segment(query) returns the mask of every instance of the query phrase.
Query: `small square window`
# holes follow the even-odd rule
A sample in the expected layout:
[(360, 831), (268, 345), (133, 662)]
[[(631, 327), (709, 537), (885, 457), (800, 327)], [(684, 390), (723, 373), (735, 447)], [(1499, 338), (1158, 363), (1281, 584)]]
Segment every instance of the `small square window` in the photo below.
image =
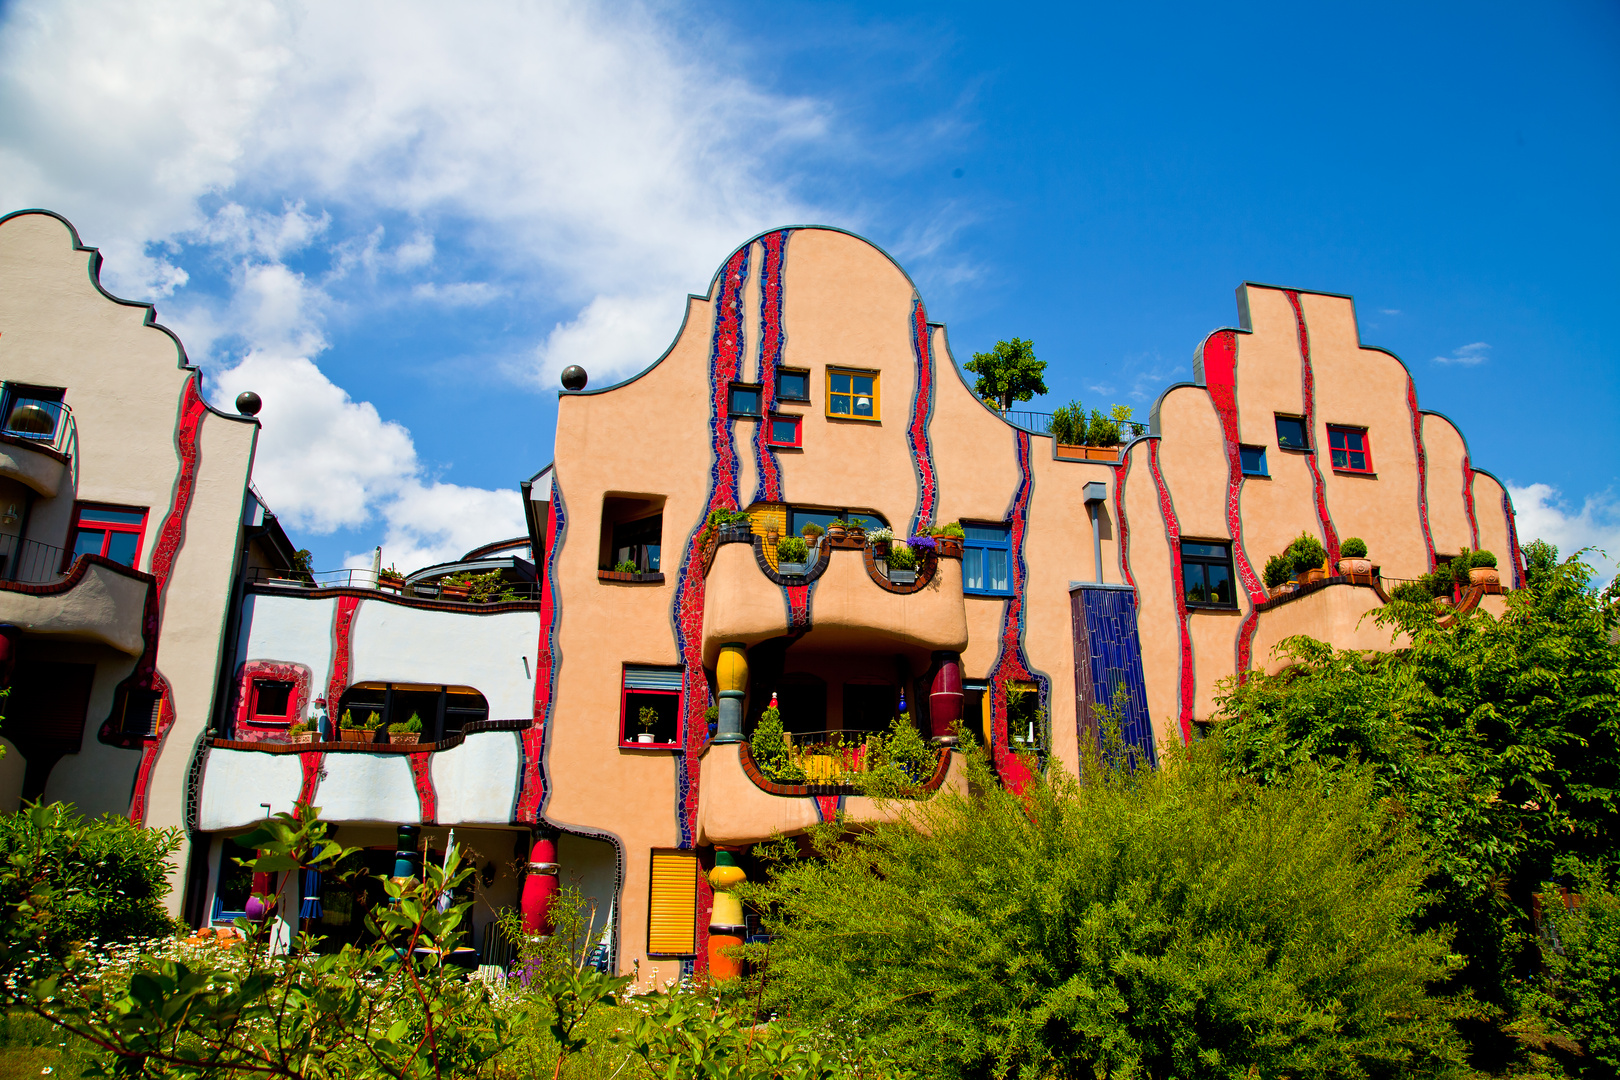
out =
[(271, 680), (255, 680), (252, 714), (254, 719), (287, 721), (294, 685), (291, 681)]
[(733, 417), (759, 417), (761, 413), (761, 388), (756, 385), (733, 384), (730, 389), (729, 406), (729, 415)]
[[(620, 745), (626, 747), (661, 748), (666, 750), (678, 745), (681, 737), (681, 707), (683, 672), (678, 668), (627, 666), (623, 673)], [(642, 710), (650, 710), (648, 723), (643, 721)]]
[(1274, 419), (1279, 448), (1306, 450), (1310, 449), (1308, 436), (1303, 418), (1278, 415)]
[(785, 447), (799, 447), (801, 443), (801, 431), (800, 418), (796, 416), (781, 416), (773, 415), (769, 420), (769, 441), (772, 446)]
[(1241, 471), (1245, 476), (1268, 476), (1265, 452), (1266, 448), (1262, 446), (1240, 445)]
[(1365, 429), (1342, 427), (1329, 425), (1328, 432), (1331, 464), (1334, 469), (1353, 472), (1371, 472), (1370, 447)]
[(64, 408), (63, 399), (65, 391), (61, 388), (41, 387), (8, 382), (4, 388), (3, 400), (0, 400), (0, 420), (4, 434), (44, 442), (52, 442), (57, 434)]
[(1229, 542), (1182, 541), (1181, 548), (1185, 601), (1189, 607), (1212, 607), (1235, 608), (1237, 603)]
[(827, 405), (827, 415), (843, 419), (875, 420), (879, 418), (879, 377), (876, 373), (843, 370), (828, 368), (827, 373), (828, 388)]
[(146, 508), (118, 507), (81, 504), (75, 510), (73, 526), (70, 532), (71, 544), (65, 556), (69, 563), (82, 554), (98, 555), (135, 569), (139, 560), (147, 515)]
[(777, 372), (776, 398), (780, 401), (809, 402), (809, 371), (789, 369), (782, 369)]

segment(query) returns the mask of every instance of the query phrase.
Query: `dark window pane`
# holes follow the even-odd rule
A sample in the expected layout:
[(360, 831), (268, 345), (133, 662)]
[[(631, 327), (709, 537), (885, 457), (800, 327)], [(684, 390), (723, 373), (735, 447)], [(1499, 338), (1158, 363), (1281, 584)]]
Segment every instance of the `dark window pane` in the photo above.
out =
[(257, 681), (256, 686), (257, 692), (254, 712), (256, 716), (283, 718), (287, 716), (292, 691), (293, 683), (285, 681)]
[(783, 399), (798, 400), (808, 400), (808, 374), (803, 372), (781, 372), (778, 378), (778, 396)]
[(1352, 470), (1367, 471), (1367, 462), (1365, 453), (1355, 452), (1349, 453), (1349, 466)]
[(1348, 464), (1348, 459), (1345, 451), (1341, 450), (1331, 450), (1331, 463), (1334, 468), (1345, 468)]
[(1216, 544), (1185, 542), (1181, 545), (1184, 558), (1188, 556), (1224, 560), (1228, 557), (1228, 547), (1223, 544)]
[(103, 530), (87, 529), (80, 528), (77, 533), (75, 539), (73, 553), (75, 557), (85, 554), (92, 554), (101, 555), (106, 534)]
[(1267, 475), (1264, 447), (1244, 446), (1240, 448), (1241, 468), (1243, 473), (1254, 475)]
[(97, 507), (81, 507), (80, 512), (80, 522), (104, 522), (139, 525), (144, 523), (146, 512), (138, 509), (128, 510)]
[(223, 913), (245, 912), (247, 899), (251, 893), (252, 869), (237, 864), (236, 859), (253, 859), (257, 853), (240, 845), (233, 839), (227, 839), (222, 848), (216, 888), (216, 907)]
[(1184, 585), (1187, 603), (1200, 603), (1205, 601), (1204, 574), (1204, 568), (1202, 564), (1196, 563), (1185, 563), (1183, 567)]
[(1302, 449), (1309, 448), (1303, 421), (1298, 418), (1277, 416), (1275, 422), (1279, 447)]
[(847, 394), (851, 391), (851, 376), (844, 374), (839, 374), (835, 373), (831, 375), (831, 381), (833, 392)]
[(846, 684), (843, 688), (843, 711), (842, 730), (874, 732), (886, 730), (896, 714), (895, 695), (894, 687), (886, 685), (864, 684)]
[(1344, 449), (1346, 445), (1346, 432), (1339, 429), (1329, 429), (1329, 438), (1330, 448)]
[(830, 410), (833, 414), (842, 415), (850, 415), (851, 403), (849, 395), (840, 395), (836, 394), (831, 398), (830, 405)]
[(123, 532), (112, 532), (108, 538), (107, 551), (107, 557), (113, 561), (124, 565), (133, 567), (140, 537), (137, 533)]
[(730, 406), (731, 415), (746, 415), (757, 416), (760, 412), (760, 392), (755, 388), (738, 388), (731, 389)]
[(855, 376), (852, 380), (852, 385), (854, 392), (858, 394), (871, 395), (874, 387), (874, 379), (870, 376)]
[(660, 570), (661, 566), (661, 546), (656, 544), (645, 545), (645, 550), (647, 561), (648, 572), (655, 572)]
[(1231, 604), (1235, 602), (1229, 568), (1224, 565), (1205, 565), (1210, 599), (1208, 603)]
[(865, 417), (869, 417), (873, 415), (874, 404), (870, 389), (863, 391), (857, 391), (854, 397), (853, 406), (853, 415)]
[(772, 440), (778, 444), (796, 445), (798, 440), (798, 421), (794, 419), (788, 419), (776, 418), (771, 421), (772, 427)]

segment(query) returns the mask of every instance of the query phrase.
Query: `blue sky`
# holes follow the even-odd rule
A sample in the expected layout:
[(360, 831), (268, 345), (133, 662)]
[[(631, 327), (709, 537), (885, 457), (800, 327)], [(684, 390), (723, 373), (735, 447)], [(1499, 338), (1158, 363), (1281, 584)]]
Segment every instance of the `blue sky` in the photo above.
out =
[(256, 483), (323, 569), (366, 556), (378, 542), (402, 568), (522, 531), (515, 484), (550, 459), (557, 370), (580, 361), (597, 385), (646, 365), (676, 332), (684, 294), (702, 290), (725, 253), (758, 230), (787, 223), (839, 224), (876, 240), (911, 270), (960, 360), (1014, 334), (1034, 339), (1053, 393), (1028, 407), (1148, 405), (1165, 384), (1190, 377), (1191, 352), (1208, 331), (1235, 322), (1234, 288), (1244, 279), (1355, 295), (1365, 342), (1394, 350), (1415, 372), (1422, 404), (1459, 422), (1476, 462), (1514, 487), (1523, 534), (1620, 551), (1620, 350), (1610, 326), (1620, 288), (1615, 176), (1620, 175), (1620, 10), (1612, 4), (1352, 8), (925, 5), (657, 5), (10, 2), (0, 8), (0, 205), (55, 208), (106, 254), (105, 281), (122, 295), (151, 300), (205, 369), (216, 402), (252, 387), (266, 398)]

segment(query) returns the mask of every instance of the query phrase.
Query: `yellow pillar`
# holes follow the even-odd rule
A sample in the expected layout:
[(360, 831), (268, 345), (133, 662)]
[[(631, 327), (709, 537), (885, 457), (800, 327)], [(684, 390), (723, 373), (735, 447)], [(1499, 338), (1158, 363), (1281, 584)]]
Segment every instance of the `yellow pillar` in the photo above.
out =
[(713, 891), (708, 952), (710, 977), (718, 982), (736, 978), (740, 973), (740, 963), (733, 957), (726, 955), (727, 951), (743, 943), (746, 931), (741, 902), (730, 890), (747, 879), (744, 871), (736, 864), (734, 851), (717, 847), (714, 866), (708, 876)]
[(742, 725), (744, 701), (748, 682), (747, 648), (741, 643), (722, 644), (716, 667), (716, 678), (719, 693), (717, 733), (713, 741), (717, 743), (737, 743), (743, 741)]

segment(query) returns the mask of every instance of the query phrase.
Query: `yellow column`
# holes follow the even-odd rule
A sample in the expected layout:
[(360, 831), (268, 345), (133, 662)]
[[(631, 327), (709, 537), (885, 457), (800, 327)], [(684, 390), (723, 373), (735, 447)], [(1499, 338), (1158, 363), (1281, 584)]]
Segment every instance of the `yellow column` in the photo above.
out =
[(713, 892), (708, 951), (710, 977), (718, 982), (736, 978), (740, 973), (740, 963), (726, 954), (727, 950), (743, 944), (746, 931), (741, 902), (730, 890), (747, 879), (745, 873), (737, 864), (733, 850), (716, 847), (715, 865), (708, 875)]
[(746, 648), (742, 643), (722, 644), (717, 662), (716, 677), (719, 692), (717, 733), (713, 741), (717, 743), (737, 743), (743, 741), (742, 725), (744, 701), (748, 682), (748, 672)]

